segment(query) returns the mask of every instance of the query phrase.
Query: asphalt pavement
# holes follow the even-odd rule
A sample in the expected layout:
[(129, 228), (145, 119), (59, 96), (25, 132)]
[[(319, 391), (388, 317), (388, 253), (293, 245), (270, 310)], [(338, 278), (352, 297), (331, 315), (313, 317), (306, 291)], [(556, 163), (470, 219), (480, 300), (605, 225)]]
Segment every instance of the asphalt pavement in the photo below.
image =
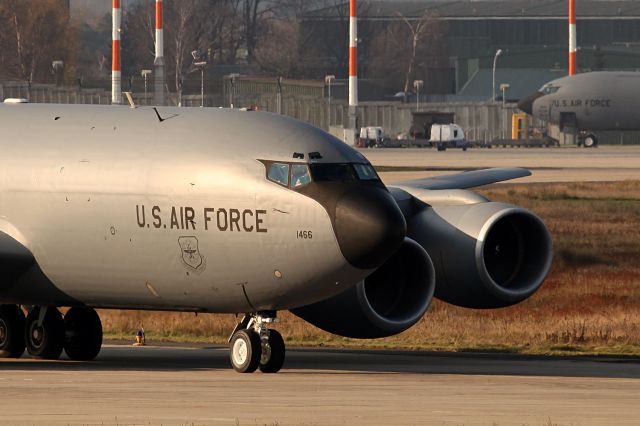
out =
[(190, 346), (183, 345), (135, 347), (127, 345), (106, 345), (94, 362), (42, 361), (25, 358), (0, 361), (0, 424), (89, 424), (112, 425), (184, 424), (193, 425), (226, 424), (230, 425), (421, 424), (454, 425), (637, 425), (640, 421), (640, 358), (563, 358), (498, 354), (460, 354), (396, 351), (316, 349), (289, 349), (284, 369), (278, 374), (239, 374), (230, 369), (226, 347)]

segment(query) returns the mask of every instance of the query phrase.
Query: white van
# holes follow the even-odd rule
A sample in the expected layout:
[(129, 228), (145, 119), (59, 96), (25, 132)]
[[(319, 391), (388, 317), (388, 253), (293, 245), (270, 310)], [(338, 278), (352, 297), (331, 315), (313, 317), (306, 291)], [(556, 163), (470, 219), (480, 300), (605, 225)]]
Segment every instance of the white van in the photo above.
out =
[(430, 132), (430, 137), (429, 141), (432, 146), (436, 146), (439, 151), (444, 151), (448, 148), (462, 148), (465, 152), (468, 146), (463, 129), (459, 126), (455, 124), (432, 124)]
[(375, 147), (380, 145), (382, 141), (384, 136), (382, 127), (372, 126), (367, 127), (360, 128), (360, 132), (359, 139), (360, 137), (360, 142), (359, 146), (366, 147)]

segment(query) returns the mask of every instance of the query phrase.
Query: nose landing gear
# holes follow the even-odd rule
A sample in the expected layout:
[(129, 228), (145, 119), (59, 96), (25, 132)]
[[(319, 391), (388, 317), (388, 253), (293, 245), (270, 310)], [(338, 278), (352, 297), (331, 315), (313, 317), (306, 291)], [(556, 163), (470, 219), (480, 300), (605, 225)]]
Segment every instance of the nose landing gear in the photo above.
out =
[(253, 373), (258, 367), (261, 360), (261, 343), (259, 335), (251, 329), (245, 329), (235, 332), (230, 342), (230, 358), (233, 368), (237, 371), (243, 373)]
[(251, 373), (259, 369), (264, 373), (277, 373), (284, 364), (285, 356), (285, 343), (280, 333), (275, 330), (269, 330), (265, 324), (278, 322), (274, 312), (256, 314), (247, 314), (236, 327), (229, 340), (230, 346), (230, 361), (235, 371), (242, 373)]

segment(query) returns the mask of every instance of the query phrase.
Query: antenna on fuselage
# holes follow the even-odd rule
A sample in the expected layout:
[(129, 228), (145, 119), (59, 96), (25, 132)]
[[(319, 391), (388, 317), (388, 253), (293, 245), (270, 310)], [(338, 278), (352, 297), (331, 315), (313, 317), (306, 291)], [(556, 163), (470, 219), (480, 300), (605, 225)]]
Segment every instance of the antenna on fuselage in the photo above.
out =
[(124, 92), (125, 95), (129, 103), (129, 105), (131, 109), (135, 109), (137, 108), (133, 99), (132, 96), (131, 92)]
[(165, 119), (161, 117), (161, 116), (158, 111), (156, 107), (153, 107), (154, 112), (155, 112), (159, 122), (161, 122), (165, 121)]
[(166, 117), (163, 118), (160, 114), (157, 108), (158, 107), (153, 107), (153, 109), (156, 115), (159, 122), (161, 123), (169, 119), (179, 116), (179, 114), (171, 114)]

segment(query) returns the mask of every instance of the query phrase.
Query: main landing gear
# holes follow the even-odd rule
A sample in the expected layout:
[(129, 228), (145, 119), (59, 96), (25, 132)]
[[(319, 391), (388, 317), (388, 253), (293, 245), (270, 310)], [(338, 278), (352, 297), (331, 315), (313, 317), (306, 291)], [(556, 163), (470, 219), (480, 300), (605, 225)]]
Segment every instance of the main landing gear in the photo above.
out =
[(280, 333), (275, 330), (269, 330), (266, 325), (278, 321), (274, 312), (261, 312), (257, 314), (247, 314), (236, 327), (229, 340), (230, 346), (230, 360), (233, 367), (239, 373), (251, 373), (259, 369), (264, 373), (276, 373), (282, 368), (285, 358), (285, 343)]
[(25, 350), (24, 337), (24, 329), (25, 317), (23, 312), (17, 305), (0, 305), (0, 358), (17, 358), (21, 357)]
[(26, 317), (20, 307), (15, 305), (0, 305), (0, 358), (19, 358), (26, 350), (32, 357), (42, 359), (59, 359), (63, 349), (71, 360), (92, 360), (98, 355), (102, 342), (102, 328), (100, 320), (94, 309), (85, 307), (71, 307), (63, 317), (59, 310), (54, 307), (33, 307)]
[(578, 147), (582, 146), (585, 148), (594, 148), (598, 146), (598, 140), (597, 136), (591, 133), (583, 132), (581, 132), (578, 136), (577, 143)]

